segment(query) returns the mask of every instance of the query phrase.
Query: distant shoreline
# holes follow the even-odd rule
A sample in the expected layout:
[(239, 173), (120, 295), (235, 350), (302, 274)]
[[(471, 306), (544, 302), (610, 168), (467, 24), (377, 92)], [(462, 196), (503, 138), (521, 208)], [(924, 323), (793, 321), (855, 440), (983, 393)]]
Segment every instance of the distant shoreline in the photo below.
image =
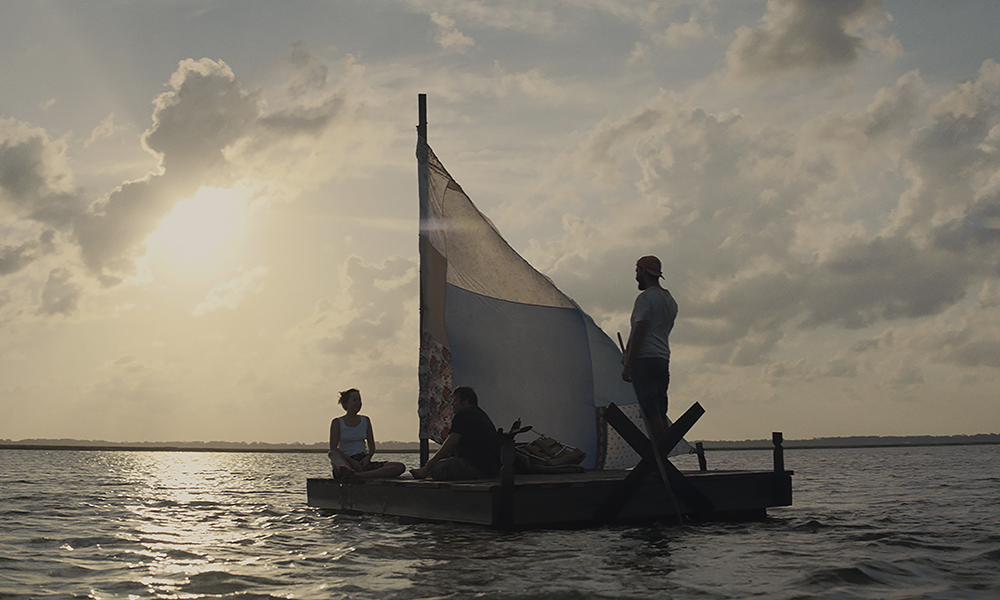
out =
[[(922, 447), (956, 446), (1000, 445), (1000, 441), (940, 442), (915, 442), (909, 443), (903, 442), (885, 443), (849, 444), (808, 444), (785, 441), (782, 445), (783, 449), (790, 450), (826, 449), (851, 448), (855, 449), (872, 448)], [(709, 442), (704, 442), (705, 451), (772, 450), (773, 444), (763, 445), (733, 446), (716, 446)]]
[[(283, 444), (269, 444), (185, 443), (117, 443), (87, 442), (71, 440), (55, 442), (36, 440), (24, 442), (13, 442), (6, 440), (0, 443), (0, 450), (136, 451), (180, 452), (282, 453), (325, 454), (328, 450), (325, 445)], [(1000, 445), (1000, 434), (981, 434), (973, 436), (952, 436), (874, 437), (824, 438), (809, 440), (785, 440), (781, 446), (786, 450), (855, 448), (922, 447), (982, 445)], [(772, 450), (773, 446), (770, 440), (746, 440), (742, 441), (702, 441), (705, 451), (742, 450)], [(378, 447), (377, 454), (419, 454), (419, 442), (397, 442)], [(431, 442), (431, 451), (436, 450), (438, 444)]]
[[(0, 443), (0, 450), (11, 449), (36, 450), (108, 451), (151, 451), (174, 452), (220, 452), (243, 453), (303, 453), (326, 454), (328, 450), (324, 448), (267, 447), (257, 448), (194, 446), (150, 445), (87, 445), (55, 444), (51, 445), (39, 444), (20, 444)], [(416, 453), (420, 449), (378, 449), (377, 454), (393, 454)]]

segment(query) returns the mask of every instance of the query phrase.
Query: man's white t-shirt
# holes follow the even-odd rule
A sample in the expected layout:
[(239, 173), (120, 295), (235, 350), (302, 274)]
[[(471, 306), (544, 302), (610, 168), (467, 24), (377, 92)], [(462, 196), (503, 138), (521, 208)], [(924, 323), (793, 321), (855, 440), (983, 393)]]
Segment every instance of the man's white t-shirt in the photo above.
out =
[(635, 358), (670, 358), (670, 351), (668, 339), (678, 312), (678, 304), (667, 290), (657, 286), (652, 286), (643, 291), (637, 296), (630, 320), (633, 330), (637, 322), (646, 321), (650, 323), (641, 348)]

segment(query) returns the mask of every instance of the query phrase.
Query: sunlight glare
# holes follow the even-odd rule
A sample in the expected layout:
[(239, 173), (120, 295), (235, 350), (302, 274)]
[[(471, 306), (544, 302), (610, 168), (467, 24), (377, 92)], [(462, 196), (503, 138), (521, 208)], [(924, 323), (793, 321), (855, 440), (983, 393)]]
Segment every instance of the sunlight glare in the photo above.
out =
[(178, 202), (173, 211), (161, 221), (159, 228), (150, 237), (150, 249), (162, 252), (174, 259), (184, 261), (198, 261), (211, 259), (219, 255), (235, 231), (240, 216), (245, 205), (244, 200), (233, 190), (213, 188), (202, 188), (191, 198)]

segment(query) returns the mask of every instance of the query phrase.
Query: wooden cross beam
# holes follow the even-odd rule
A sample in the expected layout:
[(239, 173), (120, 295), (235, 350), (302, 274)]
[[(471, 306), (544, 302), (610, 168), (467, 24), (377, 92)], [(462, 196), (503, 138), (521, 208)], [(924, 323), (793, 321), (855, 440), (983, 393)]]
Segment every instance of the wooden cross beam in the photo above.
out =
[(651, 473), (657, 470), (656, 461), (653, 451), (658, 451), (664, 458), (663, 463), (669, 484), (677, 497), (681, 499), (700, 516), (706, 516), (714, 510), (712, 504), (665, 458), (669, 453), (705, 412), (698, 402), (691, 406), (659, 439), (655, 450), (652, 443), (642, 432), (615, 404), (611, 402), (605, 411), (604, 418), (640, 456), (642, 459), (604, 501), (595, 514), (595, 521), (604, 524), (615, 518)]

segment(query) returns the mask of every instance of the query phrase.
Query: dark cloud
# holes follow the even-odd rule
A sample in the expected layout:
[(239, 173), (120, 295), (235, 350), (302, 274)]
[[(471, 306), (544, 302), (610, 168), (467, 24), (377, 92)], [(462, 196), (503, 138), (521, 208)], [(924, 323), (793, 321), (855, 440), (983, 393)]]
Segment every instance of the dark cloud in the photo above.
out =
[(799, 311), (807, 283), (803, 275), (784, 272), (772, 272), (746, 278), (725, 286), (715, 294), (707, 298), (703, 296), (685, 310), (685, 319), (691, 319), (691, 324), (685, 326), (685, 337), (689, 343), (715, 345), (732, 343), (765, 326), (774, 325), (770, 321), (778, 314), (794, 314)]
[(41, 303), (38, 310), (38, 314), (49, 315), (68, 315), (75, 312), (82, 290), (81, 286), (72, 281), (72, 275), (68, 270), (60, 268), (51, 271), (41, 294)]
[[(74, 215), (79, 213), (83, 205), (82, 197), (72, 186), (70, 173), (64, 168), (66, 145), (61, 141), (52, 142), (41, 129), (32, 129), (17, 121), (0, 119), (0, 207), (6, 215), (22, 220), (19, 233), (13, 240), (8, 232), (0, 242), (0, 277), (20, 271), (42, 256), (50, 254), (55, 250), (56, 230), (68, 227)], [(24, 239), (31, 234), (26, 232), (36, 232), (36, 239)]]
[(866, 327), (881, 320), (924, 317), (934, 315), (965, 297), (975, 266), (967, 263), (961, 256), (918, 246), (908, 238), (895, 237), (862, 241), (846, 246), (812, 272), (804, 299), (807, 315), (802, 325), (806, 327), (834, 324), (850, 329)]
[(978, 202), (972, 206), (964, 218), (953, 220), (935, 229), (933, 235), (933, 240), (936, 246), (956, 254), (978, 257), (987, 269), (1000, 276), (1000, 196)]
[(153, 126), (144, 136), (144, 142), (148, 148), (161, 156), (164, 174), (174, 178), (192, 178), (199, 184), (213, 169), (225, 164), (224, 149), (248, 133), (259, 115), (258, 98), (244, 90), (225, 62), (182, 60), (179, 70), (170, 78), (174, 90), (160, 95), (154, 103)]
[(293, 44), (288, 60), (295, 70), (295, 74), (287, 86), (287, 91), (292, 97), (299, 98), (311, 92), (322, 91), (326, 86), (329, 74), (329, 68), (313, 56), (304, 42), (298, 41)]
[(53, 240), (56, 232), (47, 229), (37, 240), (32, 240), (16, 246), (10, 246), (0, 247), (0, 276), (12, 274), (20, 270), (41, 256), (52, 252), (54, 248)]
[(942, 353), (941, 361), (966, 367), (975, 367), (986, 366), (1000, 369), (1000, 340), (981, 340), (979, 341), (971, 341), (967, 343), (946, 348)]
[(808, 379), (819, 377), (850, 378), (857, 377), (868, 365), (874, 354), (880, 350), (886, 350), (893, 347), (895, 335), (892, 330), (887, 330), (877, 337), (860, 340), (848, 348), (842, 350), (835, 356), (808, 374)]
[[(140, 251), (138, 246), (180, 198), (195, 191), (193, 186), (178, 186), (160, 177), (151, 177), (144, 180), (125, 184), (111, 194), (107, 200), (79, 216), (74, 227), (74, 232), (84, 264), (96, 274), (121, 272), (128, 273), (132, 268), (132, 261)], [(118, 282), (112, 275), (110, 282)]]
[(912, 345), (914, 349), (927, 356), (930, 362), (972, 368), (985, 366), (1000, 369), (1000, 344), (995, 335), (996, 326), (994, 305), (980, 303), (980, 312), (967, 314), (959, 321), (954, 322), (950, 328), (928, 332), (924, 335), (916, 337)]
[(343, 97), (336, 95), (332, 95), (316, 106), (294, 106), (265, 116), (260, 119), (260, 124), (263, 130), (270, 134), (279, 134), (283, 136), (308, 135), (318, 135), (324, 131), (338, 114), (342, 111), (345, 101)]
[(83, 200), (78, 191), (72, 186), (70, 173), (64, 168), (66, 145), (61, 141), (52, 142), (41, 129), (31, 129), (16, 121), (0, 119), (0, 204), (13, 208), (13, 213), (45, 225), (61, 228), (68, 226), (73, 218), (83, 207)]
[(16, 204), (29, 202), (46, 188), (46, 177), (41, 168), (44, 164), (44, 148), (48, 141), (42, 135), (35, 135), (16, 144), (6, 139), (0, 146), (0, 186)]
[(881, 17), (878, 12), (882, 5), (881, 0), (770, 0), (763, 27), (755, 29), (742, 28), (727, 55), (732, 74), (737, 77), (764, 77), (798, 71), (806, 71), (848, 65), (856, 61), (860, 53), (865, 47), (865, 39), (855, 34), (860, 26)]
[(37, 240), (32, 240), (17, 246), (6, 246), (0, 249), (0, 275), (9, 275), (17, 272), (27, 266), (37, 258), (55, 252), (55, 242), (56, 232), (49, 229), (42, 233)]
[(35, 250), (38, 245), (34, 242), (27, 242), (18, 246), (7, 246), (0, 249), (0, 276), (14, 273), (20, 270), (34, 259)]

